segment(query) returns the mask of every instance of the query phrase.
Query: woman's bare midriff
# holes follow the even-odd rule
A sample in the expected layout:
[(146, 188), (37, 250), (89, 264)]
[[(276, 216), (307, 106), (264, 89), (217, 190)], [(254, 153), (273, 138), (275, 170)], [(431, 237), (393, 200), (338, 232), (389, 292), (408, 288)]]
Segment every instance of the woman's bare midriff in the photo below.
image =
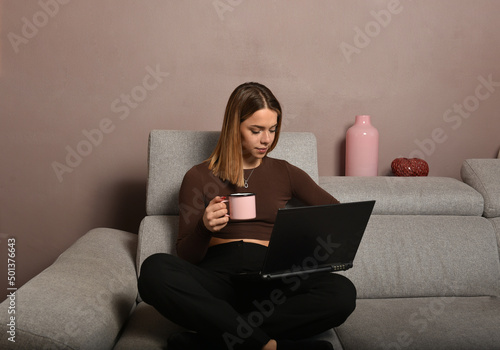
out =
[(269, 245), (269, 241), (265, 240), (249, 239), (224, 239), (216, 237), (212, 237), (209, 244), (210, 247), (216, 245), (233, 242), (241, 241), (249, 243), (259, 244), (267, 247)]

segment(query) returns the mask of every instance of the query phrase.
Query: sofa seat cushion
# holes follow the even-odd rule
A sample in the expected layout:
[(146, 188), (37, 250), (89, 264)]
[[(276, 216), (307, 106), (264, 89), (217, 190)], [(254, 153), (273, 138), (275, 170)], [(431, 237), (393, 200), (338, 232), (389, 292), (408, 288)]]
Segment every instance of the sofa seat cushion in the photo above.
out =
[(489, 218), (500, 217), (500, 159), (469, 159), (463, 162), (461, 170), (461, 176), (463, 181), (478, 191), (484, 198), (484, 216)]
[(169, 335), (175, 332), (184, 330), (184, 329), (165, 318), (156, 309), (144, 302), (140, 302), (129, 319), (120, 339), (115, 346), (113, 350), (134, 350), (138, 349), (145, 350), (159, 350), (167, 348), (167, 340)]
[(457, 179), (438, 177), (366, 177), (362, 178), (354, 177), (328, 176), (330, 177), (320, 177), (319, 182), (321, 186), (341, 202), (351, 202), (376, 199), (374, 214), (401, 215), (457, 215), (478, 216), (482, 215), (484, 204), (483, 197), (476, 191)]
[(448, 216), (373, 215), (370, 219), (359, 249), (354, 260), (354, 267), (342, 273), (352, 280), (356, 287), (360, 298), (418, 297), (447, 295), (452, 296), (476, 296), (485, 295), (500, 296), (500, 264), (497, 246), (497, 239), (492, 223), (484, 217)]
[[(140, 302), (129, 320), (120, 338), (113, 350), (156, 350), (167, 349), (167, 341), (170, 334), (180, 331), (184, 331), (185, 329), (173, 323), (164, 317), (151, 306), (144, 302)], [(313, 338), (320, 339), (329, 341), (333, 344), (335, 349), (341, 349), (340, 341), (333, 329), (318, 335)]]
[(500, 299), (496, 297), (433, 297), (429, 298), (379, 299), (361, 299), (357, 301), (357, 308), (344, 324), (335, 329), (345, 350), (381, 349), (409, 349), (428, 350), (451, 349), (457, 350), (486, 349), (499, 349), (500, 339)]

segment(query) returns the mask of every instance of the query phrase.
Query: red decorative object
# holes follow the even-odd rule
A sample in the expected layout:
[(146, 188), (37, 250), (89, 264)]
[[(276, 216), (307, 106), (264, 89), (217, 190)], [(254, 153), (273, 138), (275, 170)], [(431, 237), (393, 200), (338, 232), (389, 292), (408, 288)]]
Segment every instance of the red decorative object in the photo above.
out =
[(429, 172), (429, 168), (428, 164), (425, 160), (417, 158), (410, 158), (412, 159), (404, 158), (397, 158), (392, 161), (391, 166), (392, 172), (397, 176), (427, 176)]

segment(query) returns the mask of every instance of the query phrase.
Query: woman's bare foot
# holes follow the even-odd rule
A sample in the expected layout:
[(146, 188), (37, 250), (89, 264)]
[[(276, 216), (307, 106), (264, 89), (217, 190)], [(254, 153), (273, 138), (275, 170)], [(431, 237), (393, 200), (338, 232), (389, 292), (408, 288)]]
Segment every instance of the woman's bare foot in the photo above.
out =
[(271, 339), (262, 349), (263, 350), (276, 350), (277, 348), (277, 344), (275, 340)]

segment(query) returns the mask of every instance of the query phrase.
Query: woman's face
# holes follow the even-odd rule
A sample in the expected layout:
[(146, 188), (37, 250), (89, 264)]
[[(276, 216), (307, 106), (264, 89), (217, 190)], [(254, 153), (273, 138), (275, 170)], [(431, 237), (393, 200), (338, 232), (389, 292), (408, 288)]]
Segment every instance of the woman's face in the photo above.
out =
[(260, 165), (261, 159), (266, 155), (269, 148), (274, 140), (278, 122), (277, 112), (269, 109), (261, 109), (252, 114), (250, 117), (240, 124), (240, 129), (242, 146), (243, 162), (244, 168), (252, 168)]

